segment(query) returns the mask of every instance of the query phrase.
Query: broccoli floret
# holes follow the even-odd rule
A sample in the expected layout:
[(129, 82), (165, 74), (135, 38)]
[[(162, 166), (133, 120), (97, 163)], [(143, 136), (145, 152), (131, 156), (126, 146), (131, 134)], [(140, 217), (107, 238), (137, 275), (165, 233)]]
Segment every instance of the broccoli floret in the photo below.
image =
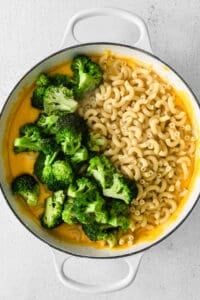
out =
[(106, 225), (102, 225), (97, 223), (93, 223), (89, 224), (82, 224), (82, 228), (85, 233), (90, 240), (93, 241), (98, 241), (102, 240), (106, 242), (110, 247), (114, 247), (117, 243), (117, 230), (114, 228), (110, 228)]
[(73, 95), (73, 91), (64, 86), (50, 86), (45, 90), (44, 97), (44, 109), (45, 113), (50, 114), (53, 112), (58, 111), (63, 111), (71, 113), (77, 110), (78, 104), (74, 99)]
[(87, 144), (90, 151), (99, 152), (105, 149), (105, 148), (107, 144), (107, 139), (106, 141), (105, 137), (101, 136), (98, 134), (90, 133), (89, 136)]
[(114, 166), (113, 166), (111, 162), (106, 156), (102, 155), (96, 156), (98, 155), (96, 155), (89, 160), (89, 166), (87, 170), (88, 175), (93, 177), (100, 185), (103, 189), (104, 189), (111, 186), (113, 182), (113, 175), (116, 171)]
[(99, 183), (102, 188), (103, 194), (104, 196), (123, 200), (126, 204), (130, 204), (130, 203), (137, 195), (137, 187), (135, 181), (129, 179), (117, 172), (115, 168), (107, 157), (106, 157), (102, 155), (100, 156), (96, 156), (92, 157), (89, 161), (89, 166), (87, 171), (88, 175), (92, 176)]
[(34, 173), (42, 183), (50, 182), (53, 181), (52, 176), (52, 172), (51, 167), (54, 161), (59, 153), (59, 149), (57, 145), (54, 140), (49, 138), (50, 139), (45, 139), (40, 143), (42, 150), (38, 156), (34, 165)]
[(36, 86), (39, 87), (48, 87), (46, 86), (50, 85), (50, 80), (47, 74), (43, 73), (41, 73), (37, 79), (36, 82)]
[(36, 108), (42, 110), (44, 108), (43, 101), (46, 88), (47, 87), (39, 86), (33, 91), (33, 93), (31, 99), (31, 105)]
[(75, 198), (84, 194), (90, 193), (93, 195), (97, 190), (97, 186), (95, 182), (90, 179), (86, 177), (79, 177), (81, 178), (77, 179), (75, 183), (69, 185), (67, 192), (67, 195), (70, 197)]
[(41, 139), (40, 144), (40, 151), (42, 152), (46, 155), (51, 155), (49, 156), (55, 155), (55, 156), (59, 153), (60, 149), (60, 148), (56, 143), (56, 142), (53, 137), (49, 138), (45, 138)]
[(128, 229), (129, 225), (129, 220), (128, 216), (129, 212), (129, 206), (122, 201), (121, 200), (106, 198), (103, 199), (99, 193), (98, 188), (95, 182), (90, 179), (86, 177), (82, 177), (77, 179), (75, 183), (69, 185), (67, 192), (68, 197), (75, 199), (73, 203), (74, 206), (73, 211), (74, 215), (76, 216), (80, 223), (87, 223), (92, 221), (90, 220), (94, 220), (98, 223), (110, 225), (110, 227), (116, 227), (124, 229)]
[(86, 122), (79, 114), (75, 113), (61, 113), (59, 116), (57, 123), (57, 130), (59, 130), (63, 128), (71, 128), (73, 127), (76, 131), (81, 132), (82, 136), (86, 135), (87, 137), (88, 133), (88, 127)]
[(33, 92), (31, 99), (31, 105), (36, 108), (41, 110), (42, 109), (44, 108), (43, 102), (45, 91), (47, 87), (50, 83), (48, 76), (46, 74), (42, 73), (43, 74), (40, 74), (36, 81), (36, 87)]
[(65, 154), (70, 155), (72, 155), (80, 148), (81, 144), (81, 134), (82, 133), (78, 132), (72, 128), (70, 130), (66, 128), (61, 128), (56, 134), (56, 142), (61, 145), (62, 150)]
[(106, 209), (105, 208), (105, 201), (103, 197), (98, 193), (96, 193), (95, 196), (95, 201), (92, 202), (88, 204), (86, 211), (87, 214), (94, 215), (95, 221), (98, 223), (104, 224), (108, 223), (108, 213)]
[[(67, 111), (70, 110), (70, 113), (74, 108), (77, 104), (73, 101), (73, 94), (72, 90), (68, 90), (68, 88), (72, 89), (73, 83), (72, 79), (67, 76), (68, 75), (60, 74), (55, 74), (51, 76), (46, 75), (48, 74), (43, 73), (41, 74), (40, 74), (36, 81), (36, 87), (32, 94), (31, 101), (32, 106), (38, 109), (44, 109), (44, 98), (46, 93), (47, 93), (48, 103), (47, 107), (45, 104), (46, 109), (51, 111), (54, 110), (53, 107), (58, 106), (59, 111), (60, 110), (64, 110), (60, 108), (62, 108), (67, 107)], [(66, 105), (64, 99), (68, 99), (68, 103)], [(51, 92), (47, 91), (48, 87), (50, 87)], [(66, 89), (62, 89), (65, 85)], [(51, 102), (49, 105), (49, 101)], [(55, 88), (58, 87), (57, 89)], [(53, 99), (53, 104), (52, 102)]]
[(41, 128), (42, 131), (46, 134), (55, 134), (57, 130), (56, 125), (57, 121), (59, 117), (59, 115), (58, 114), (54, 114), (48, 115), (44, 113), (41, 113), (36, 121), (36, 125)]
[(130, 224), (129, 217), (129, 206), (120, 200), (114, 199), (109, 199), (106, 204), (107, 205), (106, 209), (107, 209), (109, 213), (109, 217), (108, 224), (112, 225), (114, 227), (118, 227), (122, 229), (122, 230), (126, 230), (128, 229)]
[(25, 151), (40, 151), (45, 153), (46, 154), (50, 154), (53, 152), (58, 152), (59, 150), (59, 146), (58, 146), (53, 138), (47, 138), (43, 136), (41, 132), (39, 127), (36, 124), (32, 123), (27, 123), (21, 127), (19, 131), (19, 137), (17, 137), (14, 141), (14, 152), (17, 153)]
[(55, 75), (51, 75), (50, 78), (51, 84), (54, 86), (60, 86), (62, 85), (66, 87), (71, 89), (73, 87), (73, 83), (72, 79), (68, 76), (64, 74), (53, 74)]
[(126, 204), (130, 204), (133, 199), (136, 198), (138, 190), (136, 185), (135, 181), (131, 180), (128, 178), (127, 178), (121, 174), (117, 173), (116, 173), (114, 174), (113, 175), (113, 184), (106, 188), (103, 188), (103, 192), (104, 196), (110, 197), (123, 200)]
[(23, 174), (14, 178), (13, 182), (12, 180), (11, 188), (13, 193), (19, 195), (25, 200), (28, 205), (33, 206), (37, 205), (39, 194), (40, 191), (39, 184), (35, 179), (34, 177), (28, 174)]
[(49, 190), (55, 191), (63, 189), (63, 190), (67, 188), (69, 184), (71, 184), (73, 180), (74, 176), (72, 169), (70, 165), (67, 160), (55, 160), (57, 153), (53, 153), (48, 155), (46, 155), (42, 153), (41, 152), (37, 159), (34, 166), (34, 173), (42, 183), (46, 184)]
[(72, 163), (75, 165), (85, 161), (88, 159), (88, 151), (86, 147), (83, 146), (77, 150), (70, 158)]
[(71, 198), (74, 198), (73, 206), (72, 210), (74, 215), (79, 222), (82, 223), (86, 223), (91, 222), (92, 219), (96, 221), (97, 222), (106, 223), (108, 220), (108, 214), (106, 210), (105, 209), (105, 201), (100, 194), (98, 190), (98, 188), (95, 182), (91, 180), (86, 177), (82, 177), (78, 179), (77, 178), (76, 183), (70, 184), (67, 191), (67, 195)]
[(77, 195), (74, 199), (74, 201), (72, 209), (73, 214), (80, 223), (85, 224), (92, 223), (90, 222), (95, 221), (103, 224), (107, 223), (108, 219), (108, 213), (105, 209), (105, 201), (99, 193), (97, 190), (96, 192), (90, 193), (92, 192), (87, 192), (81, 195)]
[(73, 60), (71, 66), (71, 68), (74, 73), (74, 82), (75, 80), (74, 89), (74, 94), (76, 98), (77, 99), (81, 98), (87, 92), (93, 91), (96, 88), (100, 85), (103, 79), (103, 73), (99, 65), (94, 62), (92, 62), (90, 58), (88, 56), (84, 55), (77, 55)]
[(68, 155), (73, 155), (81, 146), (83, 138), (83, 133), (84, 133), (86, 129), (84, 128), (86, 127), (85, 122), (78, 114), (65, 114), (60, 116), (57, 122), (57, 127), (56, 140), (59, 145), (60, 143), (63, 152)]
[(55, 158), (55, 155), (45, 155), (44, 153), (40, 153), (38, 156), (34, 165), (34, 173), (40, 181), (41, 183), (52, 182), (53, 182), (51, 166), (52, 163)]
[(62, 221), (62, 213), (65, 197), (65, 195), (63, 191), (61, 190), (54, 192), (52, 196), (48, 197), (45, 201), (45, 209), (43, 214), (41, 218), (41, 222), (42, 226), (46, 228), (51, 229), (59, 225)]
[(21, 127), (19, 131), (19, 137), (17, 137), (14, 141), (14, 152), (17, 153), (25, 151), (40, 151), (41, 147), (41, 142), (42, 136), (39, 128), (33, 123), (27, 123)]
[(74, 198), (71, 198), (69, 196), (66, 202), (65, 200), (64, 207), (62, 214), (62, 220), (66, 223), (70, 225), (76, 224), (77, 222), (77, 221), (74, 215), (73, 214), (72, 210), (74, 201)]
[[(49, 115), (43, 112), (39, 114), (38, 118), (35, 123), (42, 131), (44, 133), (48, 135), (55, 135), (56, 132), (62, 127), (64, 127), (65, 118), (70, 118), (69, 116), (74, 114), (71, 114), (60, 111), (57, 111), (53, 112)], [(62, 115), (62, 119), (61, 117)]]
[(46, 183), (49, 189), (52, 190), (65, 189), (73, 182), (74, 176), (72, 169), (68, 161), (66, 160), (57, 160), (53, 162), (52, 166), (53, 182), (48, 184), (48, 182)]

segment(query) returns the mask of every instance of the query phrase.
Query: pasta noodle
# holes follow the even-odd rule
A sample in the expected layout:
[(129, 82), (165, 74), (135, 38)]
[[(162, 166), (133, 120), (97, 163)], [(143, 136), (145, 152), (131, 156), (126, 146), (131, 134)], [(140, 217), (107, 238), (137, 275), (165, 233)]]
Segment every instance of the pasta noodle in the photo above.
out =
[(108, 51), (102, 55), (94, 57), (104, 71), (104, 81), (102, 85), (80, 102), (79, 112), (87, 121), (91, 131), (100, 134), (106, 138), (107, 144), (104, 154), (109, 156), (119, 171), (137, 181), (138, 189), (137, 199), (133, 200), (130, 209), (130, 219), (131, 225), (128, 231), (119, 233), (119, 245), (130, 245), (134, 243), (137, 231), (141, 229), (151, 230), (156, 226), (167, 221), (172, 213), (176, 210), (181, 200), (187, 192), (187, 187), (183, 184), (190, 178), (190, 169), (193, 164), (195, 149), (195, 139), (192, 126), (186, 112), (176, 102), (176, 93), (170, 85), (161, 80), (151, 67), (144, 66), (140, 63), (130, 62)]

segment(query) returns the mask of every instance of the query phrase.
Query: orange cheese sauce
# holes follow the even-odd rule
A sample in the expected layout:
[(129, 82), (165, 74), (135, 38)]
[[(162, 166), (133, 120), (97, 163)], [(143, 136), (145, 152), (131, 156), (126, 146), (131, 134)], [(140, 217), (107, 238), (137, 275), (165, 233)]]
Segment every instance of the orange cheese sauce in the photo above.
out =
[[(11, 113), (8, 122), (7, 131), (4, 138), (4, 154), (7, 173), (7, 181), (10, 183), (14, 177), (22, 173), (33, 173), (33, 168), (37, 153), (27, 152), (16, 154), (13, 151), (13, 143), (19, 132), (19, 128), (24, 124), (28, 122), (34, 122), (37, 118), (40, 112), (32, 107), (30, 103), (30, 99), (34, 88), (34, 85), (21, 94), (18, 102)], [(103, 242), (92, 242), (87, 238), (78, 225), (73, 225), (62, 224), (50, 232), (57, 238), (57, 239), (83, 245), (88, 245), (99, 248), (105, 247)], [(186, 203), (188, 196), (182, 200), (177, 209), (169, 219), (168, 221), (163, 224), (158, 226), (150, 231), (143, 229), (138, 230), (135, 234), (135, 243), (146, 241), (152, 241), (159, 237), (159, 236), (167, 226), (177, 218)], [(20, 207), (23, 214), (27, 214), (37, 222), (44, 209), (44, 199), (51, 193), (42, 185), (40, 185), (40, 196), (38, 204), (36, 207), (29, 207), (19, 198)], [(177, 97), (177, 104), (182, 107), (187, 111), (191, 121), (194, 120), (194, 112), (189, 100), (187, 94), (181, 91), (176, 91)], [(194, 180), (199, 172), (200, 168), (200, 160), (194, 160), (190, 170), (191, 174), (190, 178), (191, 178), (190, 182), (185, 181), (184, 186), (191, 190), (194, 183)], [(50, 74), (57, 73), (64, 73), (71, 74), (70, 65), (67, 62), (51, 70)], [(128, 246), (117, 246), (115, 249), (123, 248)], [(198, 141), (196, 146), (200, 148), (200, 141)]]

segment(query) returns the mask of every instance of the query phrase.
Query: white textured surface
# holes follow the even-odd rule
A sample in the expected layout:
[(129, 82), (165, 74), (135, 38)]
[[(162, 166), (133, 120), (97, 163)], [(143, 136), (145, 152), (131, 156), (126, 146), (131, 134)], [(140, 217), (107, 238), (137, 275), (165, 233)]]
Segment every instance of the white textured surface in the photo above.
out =
[[(80, 9), (91, 7), (112, 6), (125, 8), (142, 16), (147, 23), (150, 33), (153, 51), (177, 70), (190, 85), (196, 95), (200, 98), (200, 61), (199, 57), (200, 37), (199, 33), (200, 23), (200, 2), (196, 0), (170, 0), (166, 1), (146, 0), (112, 0), (108, 1), (104, 0), (70, 0), (30, 0), (0, 1), (0, 106), (4, 103), (7, 95), (14, 85), (27, 70), (42, 58), (57, 50), (69, 17)], [(145, 253), (138, 275), (134, 283), (127, 289), (116, 293), (98, 296), (81, 294), (67, 289), (58, 281), (55, 272), (51, 253), (49, 248), (30, 234), (15, 218), (0, 194), (0, 300), (48, 300), (102, 299), (173, 300), (177, 299), (186, 300), (198, 300), (200, 293), (200, 205), (198, 204), (190, 216), (178, 230), (163, 242)], [(83, 41), (87, 41), (87, 37), (93, 36), (92, 40), (99, 36), (101, 40), (111, 36), (116, 40), (119, 35), (118, 41), (131, 42), (133, 32), (128, 30), (123, 33), (124, 24), (114, 28), (115, 21), (111, 20), (110, 32), (99, 34), (99, 21), (94, 25), (89, 27), (95, 29), (90, 33), (84, 34)], [(81, 268), (80, 264), (76, 263), (77, 269), (87, 278), (92, 278), (91, 274), (97, 272), (90, 269), (86, 275), (87, 263)], [(126, 270), (121, 263), (118, 268), (118, 272), (124, 274)], [(116, 274), (117, 267), (112, 264), (111, 273)], [(80, 36), (84, 33), (79, 27)], [(101, 268), (102, 274), (105, 269)]]

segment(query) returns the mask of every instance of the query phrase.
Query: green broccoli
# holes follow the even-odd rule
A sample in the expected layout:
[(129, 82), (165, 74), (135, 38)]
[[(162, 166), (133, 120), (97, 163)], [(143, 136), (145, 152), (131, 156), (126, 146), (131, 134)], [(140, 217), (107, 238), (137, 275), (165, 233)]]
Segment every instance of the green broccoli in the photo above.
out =
[(32, 175), (28, 174), (22, 174), (14, 178), (11, 185), (12, 192), (17, 195), (19, 195), (25, 200), (28, 205), (33, 206), (37, 205), (39, 194), (40, 191), (39, 184)]
[(44, 73), (43, 73), (39, 75), (36, 81), (36, 87), (33, 92), (31, 99), (31, 105), (36, 108), (41, 110), (42, 109), (44, 108), (43, 102), (45, 91), (47, 87), (50, 83), (49, 77)]
[(54, 139), (55, 138), (48, 138), (42, 135), (40, 128), (35, 124), (33, 123), (27, 123), (21, 127), (19, 131), (19, 137), (17, 137), (14, 141), (14, 152), (17, 153), (27, 151), (36, 151), (36, 152), (40, 151), (46, 153), (44, 154), (48, 154), (52, 152), (57, 152), (59, 151), (59, 147), (56, 143)]
[(74, 176), (71, 166), (67, 160), (66, 159), (64, 160), (55, 160), (52, 165), (52, 170), (53, 180), (52, 184), (48, 184), (48, 182), (46, 183), (50, 190), (67, 189), (70, 183), (71, 184), (73, 182)]
[(67, 197), (69, 198), (65, 201), (64, 206), (64, 208), (62, 212), (62, 220), (66, 223), (70, 225), (77, 224), (77, 221), (74, 215), (73, 214), (72, 210), (74, 201), (74, 198), (73, 198)]
[(72, 212), (75, 217), (80, 223), (85, 224), (92, 223), (90, 222), (95, 221), (103, 224), (107, 223), (108, 219), (108, 214), (106, 210), (105, 209), (105, 201), (98, 191), (93, 192), (93, 194), (91, 191), (85, 193), (81, 195), (77, 195), (74, 199), (73, 207), (72, 208)]
[(74, 215), (76, 216), (80, 223), (86, 223), (90, 222), (95, 219), (97, 223), (105, 224), (106, 223), (112, 226), (109, 227), (120, 227), (123, 229), (128, 229), (129, 225), (129, 220), (128, 216), (129, 212), (129, 206), (121, 200), (106, 198), (103, 199), (99, 193), (98, 187), (96, 183), (90, 179), (86, 177), (82, 177), (77, 179), (75, 183), (70, 184), (67, 190), (67, 194), (69, 198), (73, 198), (75, 199), (73, 203), (74, 207), (72, 210)]
[(129, 206), (122, 201), (121, 200), (113, 199), (109, 199), (106, 203), (106, 209), (108, 210), (109, 216), (108, 224), (109, 224), (113, 227), (117, 227), (123, 229), (121, 230), (126, 230), (128, 229), (130, 224), (129, 217)]
[(43, 214), (41, 218), (41, 225), (46, 228), (49, 229), (51, 229), (59, 225), (62, 221), (62, 214), (65, 197), (64, 191), (60, 190), (55, 192), (54, 191), (53, 195), (48, 197), (45, 201), (45, 209)]
[(61, 85), (66, 87), (70, 89), (73, 87), (73, 80), (68, 76), (64, 74), (54, 74), (49, 77), (51, 84), (51, 85), (56, 86), (61, 86)]
[(88, 148), (90, 151), (99, 152), (103, 150), (104, 150), (107, 145), (107, 139), (106, 141), (105, 137), (101, 136), (98, 134), (90, 133), (89, 136), (87, 144)]
[(36, 121), (36, 125), (46, 134), (47, 134), (51, 135), (56, 133), (57, 129), (56, 124), (59, 117), (59, 114), (52, 113), (51, 115), (48, 115), (44, 113), (41, 113)]
[(74, 176), (72, 169), (70, 165), (66, 159), (65, 160), (61, 160), (55, 159), (57, 153), (53, 153), (48, 155), (41, 153), (40, 154), (37, 159), (34, 166), (34, 173), (42, 183), (46, 184), (49, 190), (55, 191), (63, 189), (63, 190), (67, 188), (69, 184), (71, 184), (73, 180)]
[(128, 178), (117, 172), (115, 168), (107, 157), (106, 157), (102, 155), (100, 156), (96, 156), (92, 157), (89, 161), (89, 166), (87, 171), (88, 175), (94, 177), (97, 182), (99, 183), (102, 188), (103, 194), (104, 196), (123, 200), (126, 204), (130, 204), (130, 203), (137, 195), (137, 187), (135, 181)]
[(55, 153), (51, 155), (45, 155), (45, 154), (41, 152), (38, 156), (34, 165), (34, 173), (40, 181), (42, 183), (50, 182), (51, 184), (53, 181), (52, 170), (51, 166), (57, 154), (57, 152), (55, 155)]
[(113, 165), (109, 159), (106, 156), (102, 155), (94, 156), (89, 160), (89, 166), (87, 170), (88, 175), (93, 177), (100, 185), (103, 189), (104, 189), (111, 186), (113, 182), (113, 175), (116, 171), (115, 167)]
[(44, 96), (46, 88), (47, 87), (39, 86), (38, 87), (37, 86), (33, 92), (31, 99), (31, 105), (36, 108), (42, 110), (44, 108), (43, 101)]
[(47, 74), (43, 73), (41, 73), (36, 80), (36, 86), (39, 87), (48, 87), (46, 86), (50, 85), (50, 80)]
[(82, 228), (85, 233), (90, 240), (93, 241), (98, 241), (102, 240), (106, 242), (110, 247), (114, 247), (117, 243), (117, 230), (114, 228), (110, 228), (110, 227), (106, 225), (102, 225), (94, 222), (95, 223), (86, 224), (82, 224)]
[(126, 177), (121, 174), (117, 173), (113, 174), (113, 184), (106, 188), (103, 188), (103, 192), (104, 196), (123, 200), (126, 204), (130, 204), (133, 199), (137, 197), (137, 193), (138, 191), (137, 186), (134, 180), (132, 180)]
[(81, 132), (81, 133), (83, 137), (88, 135), (88, 127), (86, 122), (79, 114), (75, 113), (60, 113), (57, 122), (57, 130), (59, 130), (63, 128), (72, 128), (72, 127), (77, 131)]
[(83, 138), (83, 134), (86, 130), (86, 128), (85, 121), (77, 114), (65, 114), (60, 116), (57, 122), (57, 126), (56, 141), (59, 145), (60, 143), (63, 152), (68, 155), (72, 155), (76, 153), (77, 151), (81, 146)]
[(43, 146), (42, 150), (39, 154), (34, 165), (34, 173), (37, 177), (42, 183), (51, 182), (53, 181), (51, 167), (53, 163), (57, 157), (59, 153), (59, 149), (57, 145), (54, 140), (49, 138), (50, 139), (46, 139), (40, 144)]
[(70, 158), (71, 161), (73, 165), (76, 165), (81, 163), (82, 162), (86, 161), (88, 158), (89, 157), (87, 148), (83, 146), (79, 148)]
[(67, 190), (67, 196), (74, 199), (72, 210), (73, 214), (80, 223), (87, 223), (92, 221), (90, 220), (94, 220), (97, 222), (106, 223), (108, 220), (108, 214), (105, 208), (105, 201), (100, 194), (96, 182), (86, 177), (81, 177), (74, 183), (70, 184)]
[(93, 196), (98, 189), (98, 188), (95, 182), (88, 178), (83, 176), (83, 177), (78, 178), (75, 183), (70, 184), (67, 191), (67, 195), (72, 198), (77, 198), (75, 197), (80, 196), (84, 194), (91, 193)]
[(50, 138), (42, 138), (40, 142), (40, 152), (42, 152), (46, 155), (55, 155), (55, 156), (60, 152), (60, 148), (56, 143), (56, 142), (53, 137), (48, 137)]
[(56, 134), (56, 142), (61, 145), (62, 150), (65, 154), (70, 155), (72, 155), (77, 152), (81, 145), (81, 133), (73, 129), (75, 128), (66, 129), (68, 128), (61, 128)]
[(86, 209), (86, 213), (91, 215), (94, 216), (95, 221), (98, 223), (104, 224), (108, 223), (108, 218), (109, 218), (107, 210), (105, 208), (105, 199), (98, 193), (96, 193), (95, 196), (95, 201), (89, 203)]
[(74, 73), (74, 82), (75, 82), (73, 90), (74, 90), (74, 94), (76, 99), (79, 99), (83, 97), (85, 93), (92, 91), (96, 88), (102, 83), (103, 77), (103, 73), (99, 65), (94, 62), (92, 62), (90, 58), (88, 56), (84, 55), (77, 55), (72, 61), (71, 68)]
[(56, 111), (64, 111), (70, 113), (71, 113), (77, 110), (78, 104), (74, 99), (73, 92), (73, 91), (64, 86), (50, 86), (45, 90), (44, 97), (44, 112), (48, 114), (50, 114)]
[(26, 124), (19, 128), (19, 137), (17, 137), (14, 141), (14, 152), (17, 153), (25, 151), (40, 151), (41, 149), (41, 142), (42, 136), (39, 128), (33, 123), (26, 123)]
[(66, 128), (61, 128), (56, 134), (56, 142), (61, 145), (62, 150), (65, 154), (69, 155), (73, 155), (79, 149), (81, 145), (81, 133), (74, 130), (73, 129), (69, 130)]

